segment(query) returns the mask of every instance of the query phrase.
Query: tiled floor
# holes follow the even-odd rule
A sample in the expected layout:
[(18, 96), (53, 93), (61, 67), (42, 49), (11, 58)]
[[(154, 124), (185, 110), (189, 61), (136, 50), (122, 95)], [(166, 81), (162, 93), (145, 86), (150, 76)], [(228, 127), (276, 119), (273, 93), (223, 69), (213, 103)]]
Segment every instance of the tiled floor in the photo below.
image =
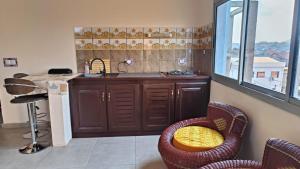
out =
[(24, 133), (25, 129), (0, 129), (0, 169), (167, 169), (161, 160), (161, 159), (157, 149), (157, 145), (159, 136), (115, 137), (89, 138), (77, 139), (73, 139), (67, 147), (51, 147), (39, 153), (30, 155), (25, 155), (18, 153), (17, 148), (29, 141), (22, 139), (22, 133)]

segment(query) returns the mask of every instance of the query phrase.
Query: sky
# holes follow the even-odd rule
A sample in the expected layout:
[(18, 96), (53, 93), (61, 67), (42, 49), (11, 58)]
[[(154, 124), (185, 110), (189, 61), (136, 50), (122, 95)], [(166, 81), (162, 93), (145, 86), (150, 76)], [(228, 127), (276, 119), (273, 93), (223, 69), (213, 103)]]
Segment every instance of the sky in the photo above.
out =
[[(266, 41), (271, 42), (280, 42), (290, 40), (292, 30), (292, 26), (293, 14), (295, 0), (258, 0), (258, 12), (256, 36), (256, 42)], [(241, 29), (240, 28), (242, 18), (241, 15), (235, 16), (234, 33)], [(236, 33), (233, 38), (233, 42), (239, 42), (240, 38), (240, 34)]]

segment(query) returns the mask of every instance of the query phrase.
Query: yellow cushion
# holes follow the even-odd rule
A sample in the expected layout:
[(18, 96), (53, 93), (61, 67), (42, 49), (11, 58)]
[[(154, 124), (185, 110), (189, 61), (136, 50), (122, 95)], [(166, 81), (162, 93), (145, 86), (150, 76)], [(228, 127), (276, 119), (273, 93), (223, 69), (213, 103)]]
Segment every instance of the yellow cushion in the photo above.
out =
[(176, 148), (187, 151), (192, 152), (203, 151), (207, 150), (212, 149), (220, 145), (224, 142), (224, 138), (223, 137), (220, 133), (215, 130), (209, 128), (198, 126), (189, 126), (187, 127), (181, 128), (176, 131), (173, 138), (173, 144)]

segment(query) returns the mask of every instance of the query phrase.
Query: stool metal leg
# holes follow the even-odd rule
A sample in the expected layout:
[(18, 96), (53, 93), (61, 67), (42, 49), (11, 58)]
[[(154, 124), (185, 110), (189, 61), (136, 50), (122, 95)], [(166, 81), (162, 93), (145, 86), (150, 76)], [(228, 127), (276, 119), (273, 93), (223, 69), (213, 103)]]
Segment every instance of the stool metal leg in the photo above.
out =
[(32, 143), (19, 149), (19, 152), (26, 154), (30, 154), (38, 152), (44, 149), (45, 147), (37, 143), (37, 132), (36, 134), (37, 128), (35, 127), (37, 127), (35, 123), (34, 116), (36, 113), (35, 103), (34, 102), (32, 103), (28, 103), (27, 106), (28, 112), (28, 116), (30, 124), (32, 140)]
[[(35, 126), (34, 125), (35, 129), (35, 130), (37, 137), (38, 138), (46, 136), (48, 133), (49, 132), (44, 132), (44, 129), (42, 133), (41, 131), (38, 127), (38, 124), (41, 123), (41, 119), (40, 121), (39, 119), (44, 117), (48, 115), (46, 113), (42, 113), (38, 114), (37, 111), (38, 109), (39, 111), (39, 107), (37, 105), (36, 107), (36, 102), (34, 102), (35, 112), (33, 116), (33, 122)], [(23, 138), (27, 139), (31, 139), (32, 138), (31, 134), (31, 130), (30, 132), (26, 132), (28, 133), (23, 134)]]
[(38, 133), (37, 120), (36, 105), (35, 101), (33, 104), (33, 115), (32, 116), (34, 128), (36, 135)]

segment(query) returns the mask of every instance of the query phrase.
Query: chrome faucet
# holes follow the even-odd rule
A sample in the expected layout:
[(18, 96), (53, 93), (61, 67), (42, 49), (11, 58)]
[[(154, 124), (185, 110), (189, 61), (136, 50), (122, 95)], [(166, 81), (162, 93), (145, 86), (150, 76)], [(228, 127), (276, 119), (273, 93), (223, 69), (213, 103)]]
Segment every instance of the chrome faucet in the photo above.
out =
[(90, 66), (90, 70), (92, 70), (93, 65), (94, 61), (98, 60), (102, 62), (103, 66), (103, 68), (102, 72), (100, 70), (100, 75), (102, 73), (104, 77), (105, 75), (106, 77), (106, 68), (105, 64), (103, 60), (99, 58), (95, 58), (91, 61)]

